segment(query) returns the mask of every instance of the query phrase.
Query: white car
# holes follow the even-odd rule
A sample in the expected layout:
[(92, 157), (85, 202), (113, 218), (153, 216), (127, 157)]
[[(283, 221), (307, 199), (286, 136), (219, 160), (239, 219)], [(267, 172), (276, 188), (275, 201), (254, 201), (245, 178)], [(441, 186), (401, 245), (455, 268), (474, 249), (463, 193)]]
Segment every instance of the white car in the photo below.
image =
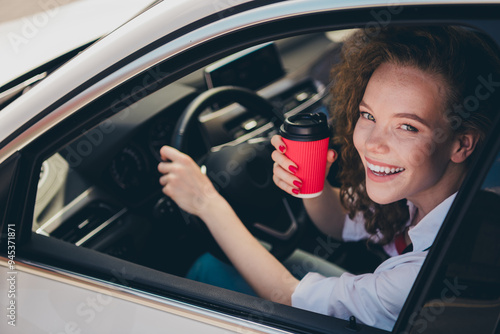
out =
[[(263, 1), (230, 0), (159, 2), (94, 43), (80, 47), (0, 87), (0, 289), (0, 333), (383, 333), (387, 331), (361, 324), (355, 319), (338, 319), (186, 279), (185, 273), (199, 255), (207, 251), (223, 259), (223, 255), (198, 219), (181, 211), (170, 198), (163, 196), (158, 178), (159, 147), (170, 143), (198, 160), (221, 193), (228, 199), (253, 234), (269, 246), (271, 253), (282, 261), (297, 248), (314, 252), (356, 274), (373, 270), (381, 260), (379, 253), (365, 248), (365, 243), (339, 243), (313, 228), (300, 201), (274, 187), (268, 141), (282, 117), (305, 111), (326, 111), (329, 97), (329, 69), (337, 61), (342, 41), (354, 29), (392, 25), (454, 24), (476, 28), (500, 45), (500, 1), (343, 1), (315, 0)], [(416, 280), (392, 332), (397, 333), (498, 333), (500, 309), (500, 134), (498, 117), (483, 149), (456, 198)], [(487, 89), (499, 89), (494, 80)]]

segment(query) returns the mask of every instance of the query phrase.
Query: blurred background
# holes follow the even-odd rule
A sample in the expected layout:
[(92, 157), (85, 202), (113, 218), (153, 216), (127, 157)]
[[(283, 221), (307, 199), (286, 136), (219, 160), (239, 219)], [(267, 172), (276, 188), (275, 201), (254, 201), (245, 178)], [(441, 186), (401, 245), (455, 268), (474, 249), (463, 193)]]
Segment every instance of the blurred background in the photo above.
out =
[(24, 0), (0, 0), (0, 23), (20, 18), (28, 15), (32, 15), (36, 13), (44, 11), (41, 5), (51, 3), (55, 6), (59, 6), (81, 0), (60, 0), (56, 1)]
[(0, 87), (32, 69), (84, 44), (92, 42), (104, 36), (118, 27), (152, 4), (154, 0), (0, 0)]

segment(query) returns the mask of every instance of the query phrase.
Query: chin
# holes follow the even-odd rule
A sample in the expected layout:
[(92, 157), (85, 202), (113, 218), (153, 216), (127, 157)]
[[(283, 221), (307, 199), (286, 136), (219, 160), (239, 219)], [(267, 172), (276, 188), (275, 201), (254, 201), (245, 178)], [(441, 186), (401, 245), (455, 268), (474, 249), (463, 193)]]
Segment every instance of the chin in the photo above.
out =
[(369, 189), (372, 187), (367, 186), (367, 193), (370, 199), (374, 202), (380, 205), (384, 205), (393, 203), (399, 201), (401, 198), (381, 189)]

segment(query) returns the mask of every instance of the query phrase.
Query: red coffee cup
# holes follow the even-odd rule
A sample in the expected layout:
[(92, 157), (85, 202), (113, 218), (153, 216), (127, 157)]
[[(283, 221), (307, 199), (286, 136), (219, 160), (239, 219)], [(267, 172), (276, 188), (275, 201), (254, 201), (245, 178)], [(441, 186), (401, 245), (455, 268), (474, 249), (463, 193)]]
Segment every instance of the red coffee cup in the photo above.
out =
[(325, 113), (300, 113), (286, 118), (280, 129), (280, 133), (286, 146), (286, 150), (285, 155), (296, 164), (298, 168), (295, 175), (301, 179), (302, 183), (299, 194), (293, 196), (304, 198), (310, 198), (318, 196), (322, 193), (324, 185), (326, 169), (326, 163), (330, 132)]

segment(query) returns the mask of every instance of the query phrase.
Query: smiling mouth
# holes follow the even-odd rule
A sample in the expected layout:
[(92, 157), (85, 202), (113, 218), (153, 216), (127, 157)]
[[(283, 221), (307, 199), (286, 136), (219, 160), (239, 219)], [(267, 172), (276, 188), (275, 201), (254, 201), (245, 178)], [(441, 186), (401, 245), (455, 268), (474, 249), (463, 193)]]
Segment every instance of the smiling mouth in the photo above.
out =
[(385, 167), (372, 164), (367, 162), (367, 166), (374, 175), (379, 176), (385, 176), (400, 173), (405, 170), (404, 168), (400, 167)]

